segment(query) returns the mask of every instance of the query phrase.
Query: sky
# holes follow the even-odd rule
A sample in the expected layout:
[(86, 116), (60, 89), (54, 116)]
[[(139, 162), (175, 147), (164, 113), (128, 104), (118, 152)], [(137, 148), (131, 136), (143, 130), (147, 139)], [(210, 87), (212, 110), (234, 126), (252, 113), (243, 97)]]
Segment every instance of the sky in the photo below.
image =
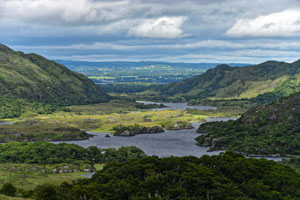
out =
[(300, 0), (149, 0), (16, 0), (0, 0), (0, 42), (16, 50), (28, 53), (32, 52), (40, 54), (50, 59), (55, 59), (89, 61), (159, 61), (197, 63), (202, 62), (225, 63), (258, 63), (268, 60), (273, 60), (290, 62), (300, 59)]

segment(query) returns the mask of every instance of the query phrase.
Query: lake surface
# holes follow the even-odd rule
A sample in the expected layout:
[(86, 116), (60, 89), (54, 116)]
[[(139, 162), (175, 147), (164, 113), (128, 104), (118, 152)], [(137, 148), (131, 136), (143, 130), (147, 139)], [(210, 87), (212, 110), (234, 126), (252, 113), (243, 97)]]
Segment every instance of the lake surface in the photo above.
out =
[[(127, 137), (114, 136), (110, 133), (92, 132), (88, 132), (96, 136), (87, 140), (61, 141), (57, 141), (52, 143), (61, 143), (63, 142), (71, 144), (76, 144), (83, 147), (96, 146), (103, 149), (110, 148), (118, 148), (122, 147), (135, 146), (143, 150), (148, 156), (155, 155), (161, 157), (176, 156), (180, 157), (185, 156), (193, 156), (200, 157), (204, 155), (218, 155), (221, 151), (207, 152), (208, 147), (202, 147), (197, 144), (195, 138), (200, 135), (196, 131), (201, 123), (193, 123), (194, 129), (174, 130), (168, 130), (162, 133), (150, 134), (140, 134), (135, 136)], [(169, 110), (167, 109), (176, 110), (184, 110), (188, 108), (202, 110), (216, 109), (216, 107), (202, 106), (190, 106), (185, 103), (162, 103), (169, 107), (165, 108), (154, 109), (156, 110)], [(207, 118), (207, 122), (220, 121), (236, 120), (236, 117), (231, 117), (221, 118), (218, 117), (214, 118)], [(258, 158), (263, 158), (276, 161), (279, 161), (283, 159), (283, 157), (255, 157)], [(156, 102), (155, 102), (137, 101), (145, 104), (161, 104)], [(108, 134), (111, 137), (104, 137)], [(91, 177), (90, 173), (87, 177)]]
[(188, 109), (205, 110), (216, 110), (217, 108), (218, 107), (206, 106), (197, 106), (189, 105), (186, 103), (162, 103), (146, 101), (135, 101), (138, 103), (142, 103), (146, 105), (149, 104), (155, 104), (159, 105), (162, 104), (168, 107), (160, 108), (156, 108), (152, 110), (183, 110)]
[[(207, 152), (208, 147), (202, 147), (197, 144), (194, 138), (200, 135), (195, 131), (201, 123), (193, 123), (194, 129), (177, 130), (167, 131), (162, 133), (150, 134), (141, 134), (134, 136), (130, 137), (126, 137), (114, 136), (112, 134), (108, 134), (112, 137), (105, 137), (106, 133), (101, 133), (89, 132), (92, 134), (97, 135), (88, 140), (70, 141), (66, 141), (66, 143), (76, 144), (85, 147), (92, 146), (96, 146), (99, 148), (119, 148), (125, 146), (135, 146), (141, 149), (148, 155), (155, 155), (160, 157), (177, 156), (181, 157), (190, 155), (200, 157), (203, 155), (217, 155), (222, 151)], [(223, 120), (227, 120), (232, 118), (223, 118)], [(61, 143), (59, 142), (53, 142), (56, 143)]]
[(11, 125), (15, 123), (16, 122), (10, 122), (4, 121), (0, 121), (0, 125)]
[[(109, 133), (90, 132), (90, 133), (96, 135), (88, 140), (66, 141), (66, 143), (76, 144), (85, 147), (92, 146), (96, 146), (103, 149), (108, 148), (118, 148), (122, 147), (135, 146), (141, 149), (148, 155), (155, 155), (161, 157), (176, 156), (180, 157), (185, 156), (195, 156), (200, 157), (204, 155), (217, 155), (222, 151), (207, 152), (208, 147), (202, 147), (198, 145), (195, 139), (199, 135), (196, 131), (201, 123), (193, 123), (193, 129), (175, 130), (168, 130), (162, 133), (150, 134), (141, 134), (134, 136), (130, 137), (126, 137), (114, 136)], [(202, 110), (216, 109), (216, 107), (204, 106), (190, 106), (185, 103), (162, 103), (169, 107), (154, 109), (155, 110), (184, 110), (188, 108)], [(208, 118), (207, 121), (221, 121), (234, 120), (237, 118), (231, 117), (226, 118)], [(139, 103), (150, 104), (161, 104), (156, 102), (138, 101)], [(111, 137), (105, 137), (108, 133)], [(56, 143), (61, 143), (59, 142), (53, 142)]]

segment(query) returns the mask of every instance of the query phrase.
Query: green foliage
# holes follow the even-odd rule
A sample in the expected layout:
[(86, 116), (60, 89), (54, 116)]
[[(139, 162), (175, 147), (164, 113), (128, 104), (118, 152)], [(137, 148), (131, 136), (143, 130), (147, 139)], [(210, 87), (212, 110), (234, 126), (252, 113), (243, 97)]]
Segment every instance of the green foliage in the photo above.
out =
[(109, 149), (103, 150), (93, 146), (86, 148), (84, 148), (74, 144), (65, 144), (67, 143), (54, 144), (46, 142), (37, 142), (33, 143), (23, 142), (20, 143), (14, 142), (4, 144), (0, 145), (0, 163), (21, 163), (44, 164), (69, 163), (79, 164), (83, 162), (86, 163), (104, 163), (116, 161), (124, 162), (125, 161), (144, 157), (145, 155), (143, 151), (135, 147), (123, 147), (119, 149)]
[(34, 196), (36, 200), (57, 200), (57, 194), (56, 187), (50, 184), (43, 184), (45, 185), (40, 185), (35, 188), (35, 191)]
[(152, 84), (134, 83), (115, 83), (113, 84), (104, 84), (100, 85), (100, 88), (103, 89), (104, 92), (111, 93), (124, 93), (128, 94), (133, 93), (143, 92), (143, 91), (155, 88), (159, 86), (158, 84)]
[(300, 70), (299, 72), (300, 62), (295, 62), (290, 64), (281, 62), (272, 61), (268, 61), (257, 65), (242, 67), (231, 67), (227, 65), (220, 65), (215, 68), (207, 70), (206, 72), (193, 78), (188, 79), (178, 82), (173, 83), (153, 89), (157, 94), (153, 92), (143, 93), (146, 97), (151, 98), (151, 94), (162, 99), (181, 99), (181, 101), (190, 101), (194, 103), (198, 100), (206, 100), (204, 99), (214, 100), (251, 99), (254, 103), (269, 103), (275, 99), (281, 97), (289, 96), (292, 93), (300, 91), (299, 76)]
[(38, 120), (27, 120), (25, 121), (17, 122), (13, 124), (1, 125), (0, 132), (0, 141), (2, 142), (19, 141), (17, 142), (36, 141), (46, 141), (67, 140), (74, 140), (87, 139), (93, 136), (77, 128), (72, 127), (65, 125), (50, 123), (42, 122)]
[(7, 196), (15, 197), (14, 196), (16, 195), (17, 190), (15, 186), (14, 186), (10, 183), (6, 183), (4, 184), (3, 184), (1, 189), (0, 192), (1, 193)]
[(82, 75), (71, 71), (65, 67), (53, 61), (50, 61), (36, 54), (24, 54), (20, 52), (16, 52), (0, 44), (0, 68), (1, 72), (0, 77), (0, 106), (0, 118), (15, 117), (19, 116), (27, 109), (33, 110), (37, 113), (49, 113), (54, 111), (57, 105), (62, 106), (77, 104), (84, 104), (104, 102), (110, 100), (111, 98), (89, 79)]
[(115, 135), (118, 135), (122, 133), (127, 130), (128, 131), (131, 133), (140, 133), (143, 127), (144, 126), (140, 126), (139, 124), (137, 124), (127, 126), (125, 126), (121, 124), (115, 126), (111, 129), (113, 130)]
[(215, 150), (220, 149), (228, 149), (249, 154), (267, 155), (274, 154), (286, 155), (284, 154), (300, 154), (300, 134), (299, 130), (300, 118), (299, 112), (300, 106), (300, 93), (297, 93), (289, 97), (278, 100), (269, 105), (251, 108), (251, 110), (242, 115), (242, 117), (235, 121), (223, 122), (215, 122), (203, 124), (199, 127), (198, 131), (199, 133), (209, 133), (198, 137), (197, 140), (200, 145), (211, 146), (211, 149)]
[(22, 99), (3, 96), (1, 96), (0, 99), (0, 119), (9, 118), (13, 118), (20, 117), (23, 113), (28, 112), (36, 113), (37, 114), (49, 114), (53, 112), (59, 108), (59, 106), (54, 104), (46, 103), (35, 101), (30, 102), (29, 100)]
[(86, 180), (80, 180), (76, 183), (70, 184), (63, 184), (58, 190), (59, 199), (65, 199), (76, 200), (84, 196), (88, 199), (100, 199), (107, 200), (116, 199), (120, 200), (131, 199), (210, 199), (218, 200), (231, 199), (259, 199), (263, 200), (288, 199), (300, 199), (300, 175), (289, 167), (281, 165), (273, 161), (269, 161), (264, 159), (247, 159), (238, 154), (228, 152), (219, 156), (203, 156), (202, 158), (190, 157), (177, 158), (173, 157), (165, 158), (151, 157), (124, 163), (114, 163), (107, 165), (90, 179)]
[(291, 166), (289, 167), (295, 168), (298, 173), (300, 172), (300, 157), (298, 156), (291, 156), (291, 157), (287, 159), (283, 159), (280, 163), (286, 165)]
[(127, 126), (121, 124), (113, 127), (112, 130), (114, 131), (114, 135), (117, 136), (133, 136), (137, 134), (155, 133), (159, 133), (164, 132), (164, 129), (162, 127), (158, 126), (148, 127), (142, 126), (138, 124), (131, 125)]

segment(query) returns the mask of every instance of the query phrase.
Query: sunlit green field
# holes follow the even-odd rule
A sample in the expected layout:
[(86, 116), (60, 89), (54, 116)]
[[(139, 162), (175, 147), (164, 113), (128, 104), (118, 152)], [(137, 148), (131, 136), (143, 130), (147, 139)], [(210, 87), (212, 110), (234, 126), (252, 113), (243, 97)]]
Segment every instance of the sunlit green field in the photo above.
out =
[(39, 115), (34, 119), (50, 124), (55, 125), (66, 125), (82, 129), (83, 130), (95, 132), (112, 132), (112, 127), (121, 124), (126, 125), (130, 125), (137, 124), (149, 127), (152, 126), (162, 126), (167, 123), (186, 122), (204, 122), (206, 118), (211, 117), (227, 117), (232, 115), (236, 116), (236, 113), (222, 111), (198, 111), (164, 110), (157, 111), (147, 110), (139, 110), (131, 111), (129, 110), (117, 113), (105, 113), (101, 114), (97, 105), (91, 106), (76, 106), (70, 107), (71, 112), (57, 112), (50, 115)]
[[(60, 185), (61, 183), (66, 182), (70, 183), (73, 181), (80, 179), (84, 179), (84, 174), (88, 174), (89, 172), (64, 173), (59, 174), (55, 174), (51, 171), (56, 167), (59, 166), (54, 164), (52, 165), (48, 165), (26, 164), (8, 164), (0, 163), (0, 185), (7, 183), (11, 183), (15, 186), (20, 189), (26, 189), (24, 190), (34, 189), (38, 185), (47, 183), (51, 183), (56, 185)], [(104, 164), (96, 164), (95, 167), (98, 171), (103, 168)], [(61, 166), (72, 166), (69, 164), (58, 164)]]
[[(3, 195), (0, 194), (0, 200), (25, 200), (25, 198), (14, 197), (10, 197)], [(27, 198), (26, 198), (26, 200), (31, 200)]]
[(109, 133), (113, 132), (112, 128), (117, 125), (121, 124), (127, 126), (137, 124), (148, 127), (155, 126), (162, 126), (164, 127), (170, 124), (174, 124), (183, 122), (187, 123), (198, 122), (205, 122), (208, 117), (219, 117), (238, 116), (240, 112), (229, 110), (208, 110), (204, 111), (194, 110), (188, 110), (184, 111), (180, 110), (164, 110), (154, 111), (150, 109), (137, 109), (133, 104), (126, 102), (109, 102), (111, 103), (106, 103), (90, 105), (86, 105), (72, 106), (65, 109), (65, 111), (59, 111), (46, 115), (34, 115), (29, 117), (28, 115), (22, 118), (15, 119), (18, 123), (15, 125), (9, 125), (15, 128), (15, 130), (21, 130), (26, 133), (33, 130), (37, 134), (41, 134), (48, 132), (45, 130), (50, 130), (56, 127), (74, 127), (85, 131), (98, 132), (105, 132)]

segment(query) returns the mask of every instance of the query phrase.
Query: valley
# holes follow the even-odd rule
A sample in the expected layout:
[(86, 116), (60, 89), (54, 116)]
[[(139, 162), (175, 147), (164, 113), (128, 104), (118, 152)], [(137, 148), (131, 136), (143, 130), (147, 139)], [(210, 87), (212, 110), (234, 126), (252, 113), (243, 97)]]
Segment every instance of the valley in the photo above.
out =
[(279, 1), (261, 0), (242, 1), (174, 0), (67, 0), (0, 0), (0, 200), (300, 200), (300, 2), (296, 0), (283, 0)]
[[(181, 162), (191, 166), (203, 161), (208, 171), (213, 169), (206, 163), (206, 159), (219, 163), (218, 159), (241, 160), (261, 164), (264, 171), (266, 166), (273, 165), (288, 171), (292, 174), (299, 170), (298, 109), (298, 61), (291, 64), (284, 63), (268, 62), (253, 66), (233, 67), (222, 65), (209, 69), (197, 76), (176, 82), (172, 79), (168, 84), (147, 83), (142, 81), (137, 84), (146, 84), (147, 88), (135, 87), (134, 81), (129, 84), (121, 81), (109, 86), (113, 91), (98, 86), (84, 76), (71, 71), (59, 64), (34, 54), (22, 54), (1, 45), (0, 52), (6, 60), (1, 64), (3, 73), (8, 75), (1, 79), (2, 95), (0, 99), (0, 143), (0, 185), (11, 188), (15, 197), (34, 198), (47, 190), (63, 199), (78, 193), (92, 197), (96, 194), (111, 199), (97, 190), (90, 194), (81, 184), (95, 187), (92, 181), (107, 170), (137, 162), (147, 163), (147, 159), (153, 159), (153, 166), (149, 167), (150, 172), (156, 163)], [(270, 195), (272, 200), (277, 194), (287, 196), (286, 192), (269, 185), (268, 181), (263, 183), (267, 188), (273, 187), (278, 193)], [(247, 158), (239, 154), (250, 156), (261, 156), (278, 162)], [(169, 68), (154, 67), (150, 70), (164, 70), (157, 73), (174, 72)], [(28, 74), (17, 66), (26, 63), (25, 68), (37, 70)], [(102, 74), (91, 75), (99, 68), (88, 69), (92, 79), (98, 79)], [(218, 171), (212, 170), (231, 180), (233, 184), (240, 184), (232, 177)], [(273, 72), (262, 74), (262, 69), (273, 66)], [(19, 79), (11, 80), (11, 73), (19, 74)], [(52, 76), (49, 82), (39, 79), (44, 76)], [(192, 167), (188, 170), (193, 173), (199, 173), (198, 169)], [(249, 195), (246, 190), (240, 189), (240, 194)], [(109, 191), (115, 187), (102, 184)], [(239, 195), (234, 193), (227, 193), (228, 197)], [(95, 174), (92, 179), (87, 178), (91, 173)], [(149, 74), (148, 67), (141, 69)], [(265, 195), (270, 191), (266, 189), (261, 195)], [(199, 188), (205, 187), (202, 183), (198, 183)], [(122, 76), (123, 71), (119, 70), (118, 76)], [(180, 74), (187, 74), (174, 68)], [(183, 177), (191, 179), (190, 174)], [(116, 184), (121, 184), (116, 177)], [(294, 188), (290, 187), (295, 197)], [(170, 168), (171, 172), (178, 170)], [(298, 180), (298, 174), (293, 176)], [(217, 197), (218, 193), (211, 193)], [(133, 188), (138, 187), (132, 183)], [(190, 77), (195, 72), (191, 71)], [(0, 188), (0, 193), (5, 194)], [(162, 196), (166, 195), (157, 191)], [(265, 177), (266, 181), (271, 177)], [(177, 173), (188, 173), (181, 171)]]

